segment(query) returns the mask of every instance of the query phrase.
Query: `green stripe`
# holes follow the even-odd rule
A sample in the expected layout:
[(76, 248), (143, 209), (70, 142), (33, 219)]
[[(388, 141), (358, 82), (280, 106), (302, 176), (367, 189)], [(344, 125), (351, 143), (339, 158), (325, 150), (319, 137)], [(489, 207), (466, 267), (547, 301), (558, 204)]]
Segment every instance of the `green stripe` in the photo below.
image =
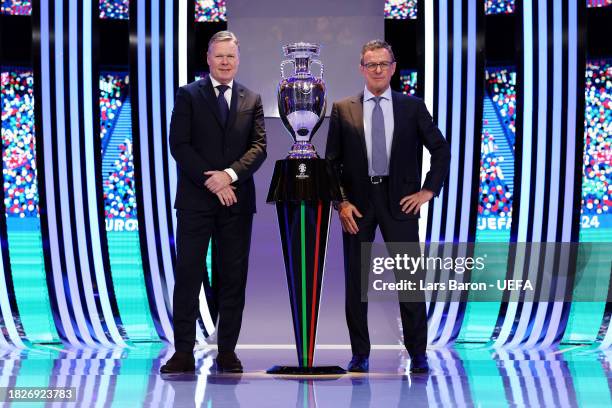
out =
[(303, 200), (301, 203), (301, 253), (302, 275), (302, 320), (303, 342), (302, 341), (303, 349), (303, 356), (304, 366), (307, 366), (307, 353), (308, 347), (307, 334), (306, 289), (306, 248), (305, 213), (305, 203)]
[(108, 251), (111, 269), (111, 274), (115, 295), (123, 326), (130, 340), (151, 341), (159, 340), (150, 311), (143, 270), (138, 231), (106, 231)]
[(42, 238), (38, 219), (27, 218), (7, 217), (7, 233), (14, 291), (22, 325), (28, 340), (34, 342), (47, 342), (51, 343), (60, 341), (54, 324), (53, 315), (51, 310), (45, 270)]

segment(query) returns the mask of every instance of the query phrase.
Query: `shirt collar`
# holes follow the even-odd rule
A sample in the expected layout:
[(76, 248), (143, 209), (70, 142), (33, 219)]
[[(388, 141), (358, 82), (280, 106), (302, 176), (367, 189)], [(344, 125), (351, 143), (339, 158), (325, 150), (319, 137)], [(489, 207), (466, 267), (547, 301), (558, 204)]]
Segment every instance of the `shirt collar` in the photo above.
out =
[[(382, 95), (380, 95), (383, 99), (390, 100), (392, 95), (391, 92), (391, 87), (389, 86)], [(375, 97), (365, 86), (364, 91), (364, 101), (367, 101)]]
[[(213, 76), (209, 74), (209, 77), (211, 81), (213, 88), (218, 88), (216, 87), (222, 84), (216, 80)], [(233, 87), (234, 80), (232, 79), (227, 85), (231, 90)]]

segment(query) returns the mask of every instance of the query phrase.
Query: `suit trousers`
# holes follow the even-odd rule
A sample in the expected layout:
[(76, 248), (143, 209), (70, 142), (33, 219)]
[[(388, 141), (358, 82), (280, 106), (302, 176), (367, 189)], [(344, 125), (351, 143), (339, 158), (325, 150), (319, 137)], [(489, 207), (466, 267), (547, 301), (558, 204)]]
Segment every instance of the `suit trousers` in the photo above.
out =
[[(365, 209), (358, 208), (364, 218), (355, 218), (359, 231), (354, 235), (344, 232), (343, 237), (345, 272), (345, 286), (346, 290), (345, 309), (351, 344), (352, 353), (368, 356), (371, 348), (367, 322), (368, 302), (362, 302), (362, 294), (367, 294), (367, 278), (362, 281), (361, 268), (362, 243), (370, 243), (374, 241), (376, 228), (380, 227), (381, 233), (385, 242), (419, 242), (418, 227), (418, 219), (412, 219), (400, 221), (391, 216), (388, 194), (388, 181), (378, 184), (368, 183), (369, 208)], [(425, 354), (427, 343), (427, 319), (425, 302), (399, 302), (401, 321), (405, 347), (411, 356)], [(394, 256), (392, 248), (388, 248), (390, 256)], [(364, 255), (369, 259), (370, 253)]]
[(245, 297), (253, 214), (232, 214), (228, 208), (221, 207), (214, 213), (181, 209), (177, 210), (177, 262), (173, 300), (173, 317), (175, 350), (185, 352), (192, 352), (195, 344), (196, 330), (196, 320), (199, 314), (199, 294), (205, 277), (205, 264), (210, 238), (214, 234), (216, 246), (215, 260), (219, 272), (214, 276), (219, 280), (215, 283), (218, 302), (218, 319), (217, 330), (218, 350), (222, 352), (235, 350), (241, 326)]

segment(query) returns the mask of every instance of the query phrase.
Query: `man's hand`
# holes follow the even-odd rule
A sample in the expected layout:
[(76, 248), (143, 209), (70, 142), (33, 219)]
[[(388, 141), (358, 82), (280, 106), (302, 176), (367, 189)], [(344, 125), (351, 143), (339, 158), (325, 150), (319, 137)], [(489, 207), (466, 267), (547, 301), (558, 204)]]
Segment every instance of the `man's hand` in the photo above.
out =
[(421, 206), (432, 199), (434, 196), (433, 192), (424, 189), (416, 193), (403, 197), (400, 201), (400, 206), (402, 207), (402, 211), (407, 214), (417, 214)]
[(228, 186), (222, 189), (218, 192), (216, 194), (223, 206), (228, 206), (228, 207), (236, 203), (237, 203), (237, 198), (234, 192), (235, 188), (236, 187), (230, 186), (228, 184)]
[(354, 205), (347, 201), (344, 201), (338, 205), (338, 211), (343, 230), (344, 231), (350, 234), (358, 234), (359, 229), (355, 220), (354, 216), (360, 218), (364, 217), (362, 215)]
[(223, 189), (229, 186), (232, 181), (231, 176), (227, 172), (223, 171), (208, 171), (203, 174), (210, 177), (205, 181), (205, 187), (209, 189), (213, 194), (216, 194)]

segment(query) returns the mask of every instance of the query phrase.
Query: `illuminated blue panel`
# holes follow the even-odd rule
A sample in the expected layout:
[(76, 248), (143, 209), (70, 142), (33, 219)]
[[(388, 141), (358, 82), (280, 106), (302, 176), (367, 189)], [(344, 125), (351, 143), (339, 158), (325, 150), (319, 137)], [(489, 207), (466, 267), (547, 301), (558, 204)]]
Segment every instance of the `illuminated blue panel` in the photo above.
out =
[(110, 19), (129, 20), (129, 0), (99, 0), (99, 17), (102, 19)]
[(487, 15), (496, 14), (510, 14), (515, 12), (515, 0), (485, 0), (485, 12)]
[[(149, 116), (147, 110), (147, 95), (150, 90), (147, 85), (147, 77), (149, 76), (147, 60), (147, 50), (150, 45), (150, 38), (147, 32), (147, 21), (150, 16), (147, 12), (149, 8), (144, 0), (138, 0), (137, 7), (138, 13), (136, 17), (137, 23), (137, 35), (138, 41), (137, 45), (138, 111), (138, 120), (140, 151), (139, 162), (143, 181), (142, 188), (143, 200), (141, 204), (144, 215), (144, 225), (139, 225), (139, 228), (145, 228), (146, 243), (153, 295), (152, 303), (156, 309), (160, 320), (159, 324), (161, 329), (159, 333), (167, 339), (171, 339), (173, 332), (169, 314), (171, 296), (166, 289), (173, 286), (173, 269), (165, 270), (166, 262), (160, 262), (157, 255), (156, 240), (159, 230), (155, 229), (154, 223), (156, 208), (152, 208), (153, 199), (156, 186), (152, 186), (150, 181), (152, 172), (151, 165), (153, 161), (150, 155), (149, 144), (153, 142), (153, 136), (148, 133), (148, 126)], [(155, 2), (157, 7), (160, 2)]]
[(134, 166), (132, 147), (131, 106), (129, 95), (129, 80), (127, 72), (102, 71), (100, 75), (100, 132), (102, 151), (102, 171), (105, 224), (114, 290), (124, 329), (131, 340), (154, 340), (158, 339), (149, 311), (141, 258), (137, 214), (137, 205), (135, 193)]
[(417, 70), (402, 70), (400, 73), (400, 83), (401, 91), (405, 94), (415, 96), (417, 88)]
[(480, 179), (477, 228), (478, 228), (477, 240), (508, 242), (512, 217), (512, 209), (514, 182), (516, 99), (516, 72), (514, 68), (496, 68), (490, 67), (485, 70), (485, 89), (483, 101), (483, 113), (480, 168)]
[[(610, 136), (612, 132), (612, 59), (590, 60), (586, 62), (584, 95), (585, 99), (581, 201), (580, 242), (612, 242), (612, 153)], [(599, 333), (606, 306), (605, 302), (580, 302), (573, 305), (568, 324), (568, 331), (563, 340), (573, 343), (595, 341)], [(602, 334), (602, 347), (607, 348), (612, 344), (612, 334), (608, 323)], [(590, 264), (588, 256), (579, 258), (578, 262), (582, 264), (585, 272), (593, 273), (597, 265)], [(588, 285), (583, 285), (578, 281), (573, 291), (576, 296), (592, 290)]]
[(611, 148), (612, 140), (610, 136), (612, 132), (612, 59), (606, 60), (592, 60), (587, 62), (585, 77), (585, 93), (584, 150), (582, 179), (581, 222), (581, 241), (594, 242), (610, 242), (612, 235), (612, 152)]
[(227, 21), (226, 12), (226, 0), (195, 0), (195, 22), (220, 22)]
[[(54, 326), (47, 289), (40, 223), (36, 157), (36, 144), (34, 118), (33, 74), (30, 69), (16, 68), (2, 68), (2, 145), (4, 199), (10, 260), (15, 298), (19, 309), (22, 328), (30, 341), (41, 342), (57, 341), (58, 337)], [(13, 339), (19, 339), (12, 317), (5, 316), (4, 325)], [(8, 296), (1, 300), (8, 303)], [(3, 304), (2, 309), (6, 310), (7, 306)]]
[[(516, 108), (516, 73), (514, 68), (498, 67), (490, 67), (485, 70), (485, 87), (483, 97), (483, 111), (481, 141), (480, 178), (476, 242), (509, 242), (511, 219), (514, 177), (514, 156)], [(489, 338), (494, 330), (500, 307), (500, 302), (472, 302), (468, 300), (465, 316), (459, 339), (465, 341), (483, 341)], [(505, 276), (508, 254), (508, 247), (499, 245), (499, 253), (488, 253), (487, 268), (491, 268), (491, 276), (497, 275), (501, 280)], [(481, 256), (477, 244), (475, 256)]]
[(11, 15), (31, 15), (31, 8), (32, 10), (31, 0), (0, 0), (0, 14)]
[(397, 19), (401, 20), (406, 19), (417, 19), (418, 4), (418, 0), (386, 0), (384, 8), (384, 15), (386, 19)]

